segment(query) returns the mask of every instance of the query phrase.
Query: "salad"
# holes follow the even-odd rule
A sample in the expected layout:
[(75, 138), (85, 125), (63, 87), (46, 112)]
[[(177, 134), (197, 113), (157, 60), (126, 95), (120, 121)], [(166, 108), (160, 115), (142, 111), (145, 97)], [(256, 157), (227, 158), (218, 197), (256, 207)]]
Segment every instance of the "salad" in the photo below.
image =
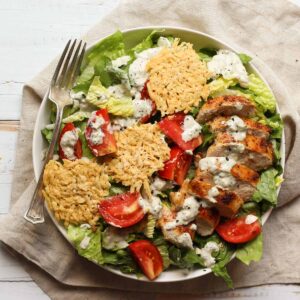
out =
[[(66, 107), (56, 154), (45, 168), (43, 194), (49, 208), (57, 219), (66, 229), (68, 236), (80, 255), (98, 264), (116, 268), (127, 274), (144, 275), (152, 281), (164, 271), (176, 268), (189, 269), (199, 268), (204, 269), (210, 268), (215, 275), (222, 277), (231, 288), (233, 283), (225, 267), (235, 253), (239, 260), (248, 265), (252, 261), (259, 261), (262, 255), (263, 247), (261, 216), (277, 203), (277, 189), (283, 180), (280, 153), (283, 123), (276, 109), (276, 101), (272, 93), (258, 75), (249, 71), (248, 64), (251, 59), (247, 54), (238, 54), (226, 49), (197, 48), (173, 36), (165, 36), (163, 31), (154, 31), (130, 50), (125, 46), (123, 34), (118, 31), (92, 47), (86, 54), (76, 84), (72, 90), (73, 106)], [(55, 119), (54, 105), (50, 114), (50, 123), (41, 131), (46, 140), (51, 141)]]

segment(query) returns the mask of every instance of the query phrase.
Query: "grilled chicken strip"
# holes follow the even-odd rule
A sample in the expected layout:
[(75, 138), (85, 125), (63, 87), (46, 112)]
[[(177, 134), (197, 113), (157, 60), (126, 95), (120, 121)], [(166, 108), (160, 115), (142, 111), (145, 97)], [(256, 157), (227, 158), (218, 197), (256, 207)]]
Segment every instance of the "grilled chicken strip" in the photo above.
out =
[(177, 192), (171, 192), (170, 195), (170, 202), (172, 203), (172, 207), (174, 207), (176, 211), (180, 210), (181, 209), (185, 199), (188, 195), (189, 185), (189, 181), (187, 178), (183, 183), (180, 188)]
[(214, 156), (221, 157), (228, 156), (233, 158), (241, 164), (245, 165), (254, 170), (259, 171), (267, 168), (272, 165), (273, 161), (273, 151), (272, 144), (264, 138), (259, 137), (252, 135), (247, 134), (244, 140), (237, 142), (229, 133), (225, 132), (223, 133), (219, 133), (215, 139), (215, 143), (208, 148), (207, 153), (207, 157)]
[(211, 120), (208, 124), (210, 125), (211, 131), (215, 133), (224, 132), (227, 130), (231, 130), (232, 128), (232, 124), (237, 124), (236, 128), (240, 124), (236, 121), (242, 121), (243, 124), (247, 133), (248, 134), (268, 139), (270, 134), (271, 130), (268, 126), (262, 124), (251, 119), (245, 118), (240, 118), (236, 116), (229, 116), (225, 117), (221, 116), (219, 116)]
[(220, 220), (220, 216), (218, 212), (215, 208), (207, 207), (200, 207), (199, 212), (195, 220), (197, 227), (197, 231), (199, 235), (203, 236), (207, 236), (212, 234), (217, 226)]
[[(203, 178), (194, 178), (190, 183), (189, 187), (191, 193), (209, 202), (219, 211), (220, 215), (226, 217), (230, 218), (234, 217), (244, 202), (242, 198), (238, 196), (237, 193), (214, 186), (209, 180), (203, 180)], [(210, 192), (212, 188), (217, 189), (217, 195), (211, 200)]]
[(201, 108), (197, 117), (197, 121), (201, 123), (207, 122), (217, 116), (229, 116), (236, 115), (240, 117), (249, 117), (255, 115), (255, 107), (253, 103), (246, 98), (241, 96), (230, 95), (226, 95), (207, 100), (207, 101)]
[[(252, 196), (255, 191), (255, 186), (257, 185), (259, 178), (259, 174), (247, 167), (239, 164), (235, 164), (230, 170), (230, 172), (218, 171), (212, 173), (210, 170), (203, 170), (197, 169), (197, 179), (208, 183), (212, 186), (216, 185), (222, 187), (227, 190), (234, 192), (241, 198), (245, 201), (250, 200)], [(213, 159), (218, 159), (217, 157)]]
[[(166, 206), (163, 206), (161, 216), (157, 223), (160, 228), (161, 228), (164, 238), (168, 241), (180, 247), (191, 248), (192, 248), (192, 240), (194, 239), (195, 235), (196, 226), (195, 224), (183, 225), (175, 226), (177, 227), (168, 230), (166, 224), (175, 220), (176, 218), (176, 212), (174, 211), (170, 208)], [(192, 227), (194, 226), (195, 228)]]

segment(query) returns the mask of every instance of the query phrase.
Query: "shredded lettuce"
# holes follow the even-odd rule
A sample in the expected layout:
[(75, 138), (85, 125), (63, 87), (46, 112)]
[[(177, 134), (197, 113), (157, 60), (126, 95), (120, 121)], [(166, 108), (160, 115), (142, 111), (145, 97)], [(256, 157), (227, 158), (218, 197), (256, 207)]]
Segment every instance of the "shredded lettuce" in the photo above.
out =
[(266, 85), (258, 76), (254, 74), (250, 74), (249, 76), (249, 80), (248, 89), (255, 95), (254, 100), (259, 110), (260, 109), (264, 113), (268, 111), (272, 113), (276, 113), (276, 101), (272, 93), (268, 87)]
[(251, 261), (253, 261), (257, 262), (261, 259), (263, 252), (263, 238), (261, 233), (259, 236), (258, 236), (253, 240), (249, 242), (248, 242), (237, 249), (236, 253), (236, 257), (245, 264), (249, 265)]
[(106, 108), (109, 113), (117, 116), (128, 117), (133, 115), (134, 111), (132, 100), (130, 97), (124, 97), (121, 99), (114, 97), (101, 83), (99, 76), (95, 76), (86, 96), (86, 100), (87, 102), (96, 106), (99, 108)]
[(101, 265), (105, 262), (102, 255), (101, 242), (101, 233), (98, 227), (96, 231), (92, 231), (90, 228), (86, 228), (81, 226), (77, 226), (69, 225), (67, 230), (67, 234), (69, 239), (74, 245), (79, 254), (89, 260)]
[(269, 202), (274, 205), (278, 204), (277, 203), (277, 196), (276, 177), (278, 173), (278, 172), (275, 168), (271, 168), (261, 173), (259, 183), (257, 184), (256, 189), (252, 197), (252, 200), (258, 202), (265, 200)]

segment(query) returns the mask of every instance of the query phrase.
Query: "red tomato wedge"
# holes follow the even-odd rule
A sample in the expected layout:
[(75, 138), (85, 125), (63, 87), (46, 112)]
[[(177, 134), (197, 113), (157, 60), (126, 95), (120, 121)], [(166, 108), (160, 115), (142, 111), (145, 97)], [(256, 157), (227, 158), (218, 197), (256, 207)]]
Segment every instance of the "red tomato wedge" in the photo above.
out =
[(147, 240), (138, 240), (138, 241), (131, 243), (128, 247), (136, 261), (145, 275), (151, 280), (153, 280), (158, 277), (163, 270), (163, 261), (160, 253), (156, 246)]
[(158, 123), (160, 128), (166, 136), (167, 136), (175, 142), (181, 149), (186, 150), (193, 150), (202, 144), (202, 137), (200, 134), (198, 137), (194, 138), (191, 140), (186, 142), (182, 139), (182, 135), (183, 131), (182, 126), (186, 115), (183, 113), (178, 113), (171, 116), (168, 116), (163, 119)]
[(148, 81), (147, 81), (144, 86), (141, 92), (141, 99), (147, 101), (151, 101), (152, 110), (150, 114), (145, 116), (140, 119), (140, 123), (145, 123), (155, 114), (157, 110), (156, 109), (156, 105), (154, 101), (152, 101), (149, 95), (147, 85)]
[[(117, 149), (115, 137), (114, 136), (110, 129), (110, 121), (108, 113), (106, 109), (100, 109), (93, 114), (88, 121), (87, 126), (85, 132), (85, 136), (87, 140), (88, 145), (92, 152), (96, 156), (102, 156), (116, 152)], [(102, 140), (98, 143), (93, 142), (92, 136), (102, 135)], [(101, 117), (100, 124), (97, 121), (97, 117)], [(102, 122), (104, 124), (101, 124), (101, 120)]]
[[(69, 159), (64, 152), (61, 146), (61, 141), (65, 133), (71, 131), (76, 130), (76, 129), (73, 123), (67, 123), (63, 128), (60, 135), (59, 140), (59, 155), (61, 159)], [(80, 159), (82, 156), (82, 144), (80, 139), (78, 137), (78, 139), (74, 146), (74, 156), (77, 158), (75, 159)]]
[(192, 155), (185, 153), (185, 151), (180, 148), (176, 146), (171, 148), (170, 155), (170, 159), (164, 163), (164, 169), (160, 171), (158, 171), (159, 176), (165, 179), (172, 180), (174, 180), (177, 184), (181, 185), (183, 182), (185, 178), (192, 161)]
[(101, 215), (107, 223), (111, 225), (116, 227), (123, 228), (131, 226), (139, 222), (145, 215), (143, 209), (140, 205), (138, 201), (140, 195), (138, 192), (132, 193), (127, 193), (121, 194), (111, 197), (107, 198), (99, 203), (98, 207)]
[(228, 220), (219, 224), (216, 229), (217, 232), (225, 241), (236, 244), (245, 243), (252, 240), (261, 233), (262, 228), (261, 225), (258, 220), (250, 224), (246, 224), (245, 219), (246, 221), (246, 216), (241, 216), (243, 217), (239, 217), (229, 220)]

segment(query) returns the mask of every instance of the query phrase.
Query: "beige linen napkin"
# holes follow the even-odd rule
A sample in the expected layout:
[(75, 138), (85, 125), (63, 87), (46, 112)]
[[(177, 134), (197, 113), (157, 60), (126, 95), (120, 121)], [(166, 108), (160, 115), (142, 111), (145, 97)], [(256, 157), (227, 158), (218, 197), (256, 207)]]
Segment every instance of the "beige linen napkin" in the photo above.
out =
[[(300, 283), (300, 257), (299, 253), (300, 235), (299, 231), (300, 217), (300, 167), (298, 155), (300, 151), (300, 122), (297, 110), (300, 106), (300, 61), (300, 22), (300, 9), (285, 0), (263, 1), (217, 1), (211, 0), (199, 1), (195, 0), (185, 1), (160, 0), (148, 1), (128, 0), (122, 2), (113, 12), (98, 24), (84, 38), (90, 43), (116, 30), (140, 26), (163, 25), (180, 26), (202, 31), (213, 35), (232, 45), (236, 44), (250, 51), (254, 58), (254, 63), (268, 80), (275, 94), (285, 121), (287, 156), (285, 179), (280, 195), (279, 208), (274, 211), (264, 228), (264, 253), (262, 261), (247, 267), (236, 261), (230, 262), (229, 271), (233, 278), (235, 287), (242, 287), (272, 283)], [(1, 218), (1, 226), (0, 239), (7, 245), (23, 256), (28, 260), (22, 259), (27, 270), (33, 278), (52, 299), (65, 299), (70, 296), (74, 299), (122, 299), (126, 289), (126, 298), (139, 297), (143, 292), (154, 293), (176, 293), (176, 300), (184, 293), (197, 294), (225, 290), (226, 286), (221, 280), (211, 275), (183, 282), (171, 283), (145, 283), (120, 277), (100, 268), (77, 255), (75, 251), (65, 240), (47, 216), (45, 224), (33, 225), (25, 221), (22, 217), (29, 203), (34, 187), (31, 153), (31, 144), (35, 118), (41, 99), (47, 88), (55, 62), (24, 87), (23, 105), (13, 188), (11, 213)], [(164, 299), (175, 296), (165, 294)], [(259, 61), (258, 57), (266, 63), (269, 67)], [(148, 296), (153, 300), (153, 294)]]

